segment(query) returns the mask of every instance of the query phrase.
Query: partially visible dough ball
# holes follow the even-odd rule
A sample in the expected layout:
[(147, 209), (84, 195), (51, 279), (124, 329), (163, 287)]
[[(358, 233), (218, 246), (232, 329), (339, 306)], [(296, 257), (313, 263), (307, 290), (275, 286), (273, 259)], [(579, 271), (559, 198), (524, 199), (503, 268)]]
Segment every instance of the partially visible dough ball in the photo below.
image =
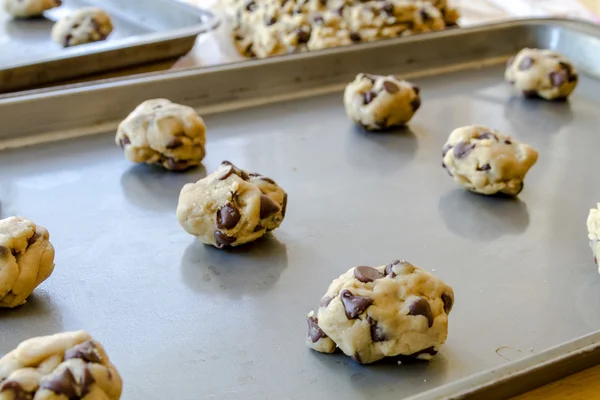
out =
[(17, 348), (0, 359), (0, 400), (20, 400), (31, 399), (50, 400), (77, 399), (96, 400), (120, 400), (122, 389), (122, 380), (117, 370), (111, 363), (101, 344), (94, 340), (86, 331), (76, 331), (29, 339), (19, 344)]
[(0, 221), (0, 307), (12, 308), (24, 304), (35, 288), (48, 278), (54, 270), (54, 249), (49, 240), (49, 233), (44, 227), (40, 226), (29, 220), (21, 217), (10, 217)]
[(238, 168), (228, 161), (224, 161), (216, 171), (198, 182), (185, 185), (180, 194), (177, 212), (177, 217), (182, 227), (191, 234), (196, 236), (205, 243), (220, 248), (240, 245), (257, 240), (267, 232), (279, 227), (285, 216), (287, 204), (287, 193), (271, 179), (256, 173), (249, 173)]
[(333, 281), (321, 301), (317, 313), (312, 312), (308, 314), (308, 333), (306, 342), (309, 347), (320, 352), (330, 353), (335, 351), (336, 346), (359, 363), (366, 364), (388, 357), (403, 356), (425, 360), (429, 360), (435, 355), (446, 340), (448, 331), (448, 316), (454, 304), (454, 293), (451, 287), (429, 273), (405, 261), (395, 261), (387, 265), (376, 267), (361, 266), (353, 268)]
[(505, 80), (512, 84), (518, 89), (527, 97), (540, 97), (549, 100), (563, 99), (567, 98), (576, 87), (578, 80), (578, 74), (571, 62), (559, 53), (549, 50), (545, 50), (525, 48), (508, 61), (505, 73)]
[(126, 158), (133, 162), (160, 165), (169, 170), (180, 171), (200, 164), (205, 155), (205, 147), (206, 139), (205, 135), (206, 127), (204, 121), (193, 108), (177, 104), (165, 99), (156, 99), (143, 102), (120, 123), (116, 136), (116, 143), (124, 150)]
[(497, 131), (481, 126), (472, 125), (455, 129), (450, 135), (443, 149), (443, 166), (456, 182), (468, 190), (482, 194), (489, 195), (500, 193), (512, 196), (516, 196), (521, 192), (525, 175), (538, 159), (537, 151), (525, 144), (519, 142)]
[(77, 10), (56, 22), (52, 29), (52, 39), (64, 47), (68, 47), (105, 40), (109, 36), (113, 29), (111, 18), (102, 9), (90, 7)]
[(356, 76), (354, 81), (347, 85), (344, 94), (344, 104), (347, 115), (354, 122), (369, 130), (380, 130), (396, 126), (401, 126), (409, 122), (421, 105), (420, 92), (418, 87), (404, 80), (399, 79), (393, 76), (384, 76), (361, 73)]
[(53, 8), (58, 7), (62, 4), (62, 0), (3, 0), (4, 10), (15, 18), (28, 18), (39, 17), (46, 11)]
[(591, 209), (589, 213), (587, 221), (588, 235), (590, 242), (590, 246), (593, 252), (594, 256), (594, 261), (597, 265), (600, 273), (600, 203), (598, 203), (598, 208)]

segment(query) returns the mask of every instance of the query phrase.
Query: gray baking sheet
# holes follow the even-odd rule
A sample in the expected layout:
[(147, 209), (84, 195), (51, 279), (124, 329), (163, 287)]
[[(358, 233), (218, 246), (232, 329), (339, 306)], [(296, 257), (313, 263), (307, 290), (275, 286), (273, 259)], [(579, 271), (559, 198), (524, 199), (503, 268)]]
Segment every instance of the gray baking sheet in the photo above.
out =
[[(0, 353), (8, 351), (28, 337), (84, 328), (102, 342), (125, 380), (124, 399), (351, 399), (444, 398), (546, 364), (598, 342), (600, 281), (587, 240), (585, 222), (589, 208), (600, 200), (595, 164), (600, 138), (597, 134), (600, 82), (595, 78), (597, 65), (577, 62), (594, 56), (598, 30), (553, 20), (538, 22), (523, 22), (430, 35), (418, 39), (242, 64), (238, 67), (158, 75), (129, 82), (121, 81), (89, 88), (0, 100), (0, 117), (5, 118), (13, 136), (5, 135), (5, 144), (16, 145), (20, 136), (34, 138), (31, 146), (6, 149), (0, 153), (0, 197), (2, 216), (24, 215), (49, 229), (56, 252), (56, 270), (24, 307), (0, 313)], [(314, 353), (305, 346), (305, 314), (314, 307), (333, 279), (355, 265), (381, 265), (400, 257), (434, 273), (455, 288), (456, 304), (450, 316), (449, 340), (430, 363), (360, 365), (343, 356)], [(259, 242), (230, 252), (203, 246), (180, 228), (174, 214), (181, 186), (209, 174), (225, 159), (273, 178), (289, 193), (288, 213), (282, 226)], [(115, 113), (126, 115), (137, 101), (162, 95), (200, 108), (208, 127), (207, 157), (200, 168), (180, 174), (127, 162), (114, 142)], [(518, 199), (502, 199), (471, 194), (459, 189), (441, 167), (441, 149), (452, 128), (475, 123), (499, 129), (535, 147), (541, 153)], [(340, 85), (366, 65), (348, 65), (349, 60), (371, 60), (378, 54), (396, 54), (368, 72), (393, 72), (408, 77), (421, 87), (423, 105), (408, 128), (386, 133), (367, 133), (351, 124), (343, 110)], [(503, 63), (518, 45), (547, 45), (573, 57), (582, 71), (581, 81), (569, 103), (521, 99), (503, 79)], [(59, 120), (44, 115), (45, 128), (27, 126), (14, 115), (31, 107), (60, 103), (64, 107), (87, 98), (89, 106)], [(439, 46), (447, 39), (463, 46), (435, 72), (420, 63), (417, 51)], [(265, 73), (263, 84), (282, 95), (259, 106), (251, 81), (243, 91), (227, 74), (252, 76)], [(504, 42), (479, 54), (480, 43), (529, 31), (522, 42)], [(226, 103), (227, 110), (212, 111), (219, 86), (225, 99), (236, 95), (238, 103)], [(341, 60), (336, 70), (320, 75), (309, 66), (326, 65), (329, 59)], [(313, 90), (302, 98), (290, 99), (301, 87)], [(526, 375), (515, 385), (528, 390)], [(566, 373), (582, 367), (575, 360)], [(399, 57), (413, 58), (411, 63), (400, 63)], [(589, 42), (566, 41), (570, 36)]]

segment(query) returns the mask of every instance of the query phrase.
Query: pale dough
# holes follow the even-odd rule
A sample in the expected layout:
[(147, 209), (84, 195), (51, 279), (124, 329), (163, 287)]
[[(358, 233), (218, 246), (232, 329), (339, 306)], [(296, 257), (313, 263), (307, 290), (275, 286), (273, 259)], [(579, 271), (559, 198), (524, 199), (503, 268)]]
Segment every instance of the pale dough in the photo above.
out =
[(89, 7), (80, 9), (68, 15), (56, 22), (52, 29), (52, 39), (64, 47), (68, 47), (105, 40), (109, 36), (113, 29), (112, 21), (109, 15), (100, 8)]
[(600, 274), (600, 208), (600, 203), (598, 203), (598, 208), (591, 209), (589, 213), (587, 221), (588, 235), (590, 242), (590, 246), (593, 252), (594, 256), (594, 263), (597, 264)]
[(54, 270), (54, 249), (49, 240), (49, 233), (44, 227), (40, 226), (29, 220), (21, 217), (10, 217), (0, 221), (0, 307), (12, 308), (24, 304), (35, 288), (48, 278)]
[(62, 0), (3, 0), (4, 10), (15, 18), (28, 18), (39, 17), (46, 11), (53, 8), (58, 7), (62, 4)]

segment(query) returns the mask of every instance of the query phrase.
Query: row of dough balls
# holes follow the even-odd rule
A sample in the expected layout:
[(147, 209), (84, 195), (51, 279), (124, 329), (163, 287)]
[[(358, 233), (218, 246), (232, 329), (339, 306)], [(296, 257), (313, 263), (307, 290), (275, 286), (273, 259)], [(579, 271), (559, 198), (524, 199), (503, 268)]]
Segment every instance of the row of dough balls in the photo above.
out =
[[(87, 7), (78, 10), (62, 18), (54, 24), (51, 34), (52, 39), (64, 47), (68, 47), (105, 40), (111, 33), (113, 29), (113, 25), (110, 16), (101, 9), (94, 7)], [(15, 18), (36, 18), (42, 16), (45, 11), (61, 6), (62, 0), (3, 0), (4, 8), (7, 12)]]

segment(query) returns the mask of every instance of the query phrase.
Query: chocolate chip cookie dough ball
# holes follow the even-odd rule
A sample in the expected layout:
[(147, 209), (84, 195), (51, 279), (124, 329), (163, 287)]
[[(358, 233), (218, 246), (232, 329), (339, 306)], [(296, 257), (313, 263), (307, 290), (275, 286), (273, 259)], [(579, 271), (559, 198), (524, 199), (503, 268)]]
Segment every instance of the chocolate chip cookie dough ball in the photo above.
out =
[(523, 188), (523, 181), (530, 168), (536, 163), (538, 156), (537, 151), (525, 144), (519, 142), (497, 131), (481, 126), (472, 125), (455, 129), (450, 135), (443, 149), (443, 160), (442, 165), (458, 184), (471, 191), (482, 194), (491, 195), (499, 193), (512, 196), (518, 195)]
[(593, 252), (594, 256), (594, 261), (598, 266), (600, 272), (600, 211), (600, 203), (598, 203), (598, 208), (592, 209), (590, 210), (587, 221), (588, 235), (590, 242), (590, 246)]
[(38, 286), (50, 276), (54, 268), (54, 249), (49, 240), (49, 233), (44, 227), (40, 226), (29, 220), (21, 217), (11, 217), (0, 221), (0, 307), (11, 308), (23, 305), (34, 290)]
[(395, 261), (388, 265), (376, 267), (361, 266), (353, 268), (333, 281), (321, 301), (318, 311), (308, 313), (308, 328), (307, 345), (317, 351), (329, 353), (333, 352), (336, 346), (359, 363), (367, 364), (389, 357), (405, 356), (429, 361), (446, 341), (448, 330), (448, 316), (453, 306), (454, 296), (452, 288), (429, 273), (405, 261)]
[(511, 83), (527, 97), (540, 97), (549, 100), (565, 99), (570, 95), (577, 85), (578, 79), (578, 74), (571, 62), (559, 53), (550, 50), (530, 49), (526, 47), (508, 61), (505, 73), (505, 80)]
[(119, 125), (116, 137), (116, 143), (124, 150), (126, 158), (133, 162), (159, 165), (169, 170), (180, 171), (199, 165), (204, 157), (206, 140), (205, 135), (206, 128), (203, 120), (192, 107), (177, 104), (165, 99), (155, 99), (143, 102)]
[(228, 161), (224, 161), (216, 171), (198, 182), (185, 185), (181, 192), (177, 212), (177, 217), (182, 227), (191, 234), (196, 236), (205, 243), (220, 248), (237, 246), (257, 240), (267, 232), (279, 227), (285, 216), (287, 204), (287, 194), (275, 181), (259, 174), (247, 172), (238, 168)]
[(71, 14), (61, 19), (53, 26), (52, 33), (52, 39), (64, 47), (68, 47), (105, 40), (109, 36), (113, 29), (112, 22), (110, 16), (100, 9), (91, 7), (77, 10)]
[(356, 76), (354, 81), (347, 85), (344, 94), (344, 104), (347, 115), (354, 122), (369, 130), (380, 130), (392, 127), (406, 125), (421, 106), (420, 92), (418, 87), (404, 80), (399, 79), (393, 76), (384, 76), (361, 73)]
[(66, 399), (73, 400), (83, 399), (90, 400), (117, 400), (121, 398), (122, 382), (116, 369), (110, 362), (102, 346), (86, 332), (79, 331), (34, 338), (24, 341), (15, 349), (0, 359), (0, 400), (22, 400), (29, 399), (52, 400)]
[(16, 18), (30, 18), (39, 17), (46, 11), (53, 8), (58, 7), (62, 4), (62, 0), (3, 0), (3, 5), (6, 12)]

